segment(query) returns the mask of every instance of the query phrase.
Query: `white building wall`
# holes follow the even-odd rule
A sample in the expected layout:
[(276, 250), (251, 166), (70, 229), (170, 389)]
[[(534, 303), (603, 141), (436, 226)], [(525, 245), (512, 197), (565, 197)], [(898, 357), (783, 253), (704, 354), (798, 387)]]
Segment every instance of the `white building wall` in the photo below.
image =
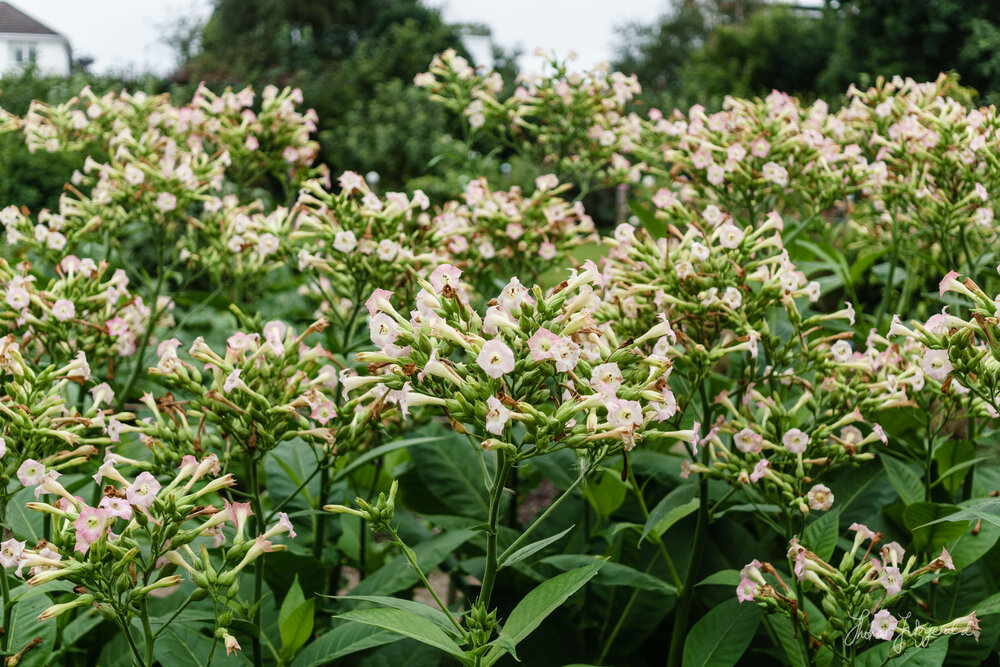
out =
[(70, 70), (70, 53), (68, 43), (61, 37), (53, 35), (23, 34), (0, 34), (0, 72), (7, 72), (23, 66), (33, 57), (41, 72), (63, 76), (68, 75)]

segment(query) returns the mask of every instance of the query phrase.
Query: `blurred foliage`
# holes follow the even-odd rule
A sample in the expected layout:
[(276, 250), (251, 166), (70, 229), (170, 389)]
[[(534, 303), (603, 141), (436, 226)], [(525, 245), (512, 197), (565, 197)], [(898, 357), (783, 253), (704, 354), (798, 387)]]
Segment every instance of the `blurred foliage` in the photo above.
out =
[[(25, 145), (23, 135), (17, 132), (0, 134), (0, 205), (17, 204), (35, 212), (45, 207), (51, 210), (58, 208), (58, 199), (64, 184), (70, 182), (73, 171), (83, 166), (84, 153), (30, 153)], [(97, 76), (82, 70), (75, 71), (68, 77), (42, 74), (36, 68), (29, 67), (5, 73), (0, 79), (0, 107), (9, 112), (21, 116), (27, 112), (32, 100), (39, 100), (52, 104), (60, 104), (70, 99), (86, 86), (100, 93), (125, 87), (131, 90), (143, 90), (149, 93), (161, 93), (164, 83), (151, 76), (127, 81), (117, 76)]]
[(836, 106), (851, 83), (867, 86), (877, 76), (908, 76), (920, 81), (934, 80), (940, 72), (956, 72), (964, 84), (978, 91), (981, 102), (992, 103), (1000, 99), (1000, 4), (990, 0), (919, 2), (904, 0), (827, 0), (821, 5), (758, 2), (754, 0), (687, 0), (674, 4), (654, 25), (628, 24), (619, 29), (619, 48), (614, 68), (636, 73), (644, 87), (645, 102), (668, 109), (701, 104), (717, 110), (726, 95), (745, 96), (765, 95), (774, 88), (809, 100), (822, 97)]
[(463, 52), (457, 28), (445, 25), (438, 13), (413, 0), (331, 1), (217, 0), (212, 14), (196, 39), (187, 39), (184, 44), (199, 44), (174, 77), (177, 82), (192, 88), (203, 80), (213, 89), (251, 84), (258, 89), (268, 83), (301, 87), (306, 106), (314, 108), (319, 116), (320, 160), (330, 165), (334, 173), (348, 169), (361, 172), (378, 171), (382, 189), (399, 189), (406, 181), (427, 172), (437, 138), (449, 130), (446, 114), (411, 87), (413, 76), (426, 69), (434, 54), (451, 47)]

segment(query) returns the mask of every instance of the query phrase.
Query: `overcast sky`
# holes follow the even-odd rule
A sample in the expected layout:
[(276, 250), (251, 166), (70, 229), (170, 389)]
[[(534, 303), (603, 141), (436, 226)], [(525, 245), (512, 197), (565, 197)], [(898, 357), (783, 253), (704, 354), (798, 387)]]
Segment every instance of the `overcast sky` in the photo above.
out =
[[(530, 56), (536, 47), (554, 50), (563, 58), (573, 49), (579, 54), (578, 66), (584, 68), (613, 57), (614, 27), (632, 20), (651, 22), (667, 7), (667, 0), (425, 0), (427, 5), (441, 9), (446, 21), (485, 23), (492, 28), (494, 41), (506, 48), (521, 46), (526, 55), (521, 65), (533, 70), (536, 60)], [(172, 51), (162, 41), (178, 17), (205, 18), (211, 12), (211, 0), (11, 0), (11, 4), (69, 38), (75, 57), (88, 56), (95, 58), (93, 71), (122, 70), (168, 72), (174, 64)]]

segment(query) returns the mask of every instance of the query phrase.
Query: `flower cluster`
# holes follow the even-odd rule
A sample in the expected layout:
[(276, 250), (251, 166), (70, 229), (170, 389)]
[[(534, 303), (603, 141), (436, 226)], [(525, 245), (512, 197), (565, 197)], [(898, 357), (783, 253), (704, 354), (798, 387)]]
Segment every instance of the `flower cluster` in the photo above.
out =
[(659, 349), (671, 330), (668, 323), (662, 322), (634, 340), (620, 341), (612, 326), (598, 327), (591, 314), (599, 305), (603, 279), (591, 261), (578, 272), (545, 295), (538, 286), (530, 290), (514, 277), (481, 316), (461, 298), (461, 271), (452, 265), (440, 265), (422, 285), (408, 319), (395, 310), (388, 291), (376, 290), (369, 301), (371, 339), (381, 350), (358, 354), (358, 359), (369, 364), (368, 373), (354, 377), (342, 375), (343, 391), (374, 394), (406, 413), (412, 406), (430, 404), (444, 408), (455, 429), (477, 436), (485, 448), (502, 448), (532, 456), (562, 448), (588, 449), (604, 445), (629, 451), (644, 437), (695, 438), (692, 430), (663, 432), (654, 430), (657, 423), (677, 416), (677, 403), (665, 385), (670, 366), (662, 355), (646, 351), (646, 345)]
[(613, 184), (639, 180), (643, 166), (633, 164), (625, 157), (640, 139), (640, 117), (626, 108), (641, 89), (636, 77), (610, 71), (606, 63), (582, 73), (568, 70), (567, 65), (540, 52), (548, 71), (541, 75), (519, 77), (512, 95), (506, 99), (499, 99), (504, 86), (503, 78), (496, 72), (477, 74), (461, 56), (450, 50), (435, 57), (428, 72), (415, 76), (415, 84), (429, 89), (432, 98), (463, 117), (471, 128), (496, 134), (503, 140), (529, 147), (535, 162), (579, 183), (602, 182)]
[[(821, 627), (811, 625), (809, 615), (796, 598), (795, 592), (775, 566), (770, 563), (754, 560), (742, 569), (736, 592), (740, 602), (755, 602), (768, 613), (790, 617), (796, 628), (841, 656), (852, 654), (861, 639), (878, 639), (892, 642), (890, 656), (896, 656), (913, 647), (921, 647), (941, 636), (960, 634), (974, 635), (978, 642), (980, 632), (979, 621), (974, 612), (942, 624), (927, 618), (923, 624), (909, 614), (899, 619), (888, 608), (902, 603), (905, 594), (956, 568), (947, 549), (921, 568), (915, 568), (918, 556), (912, 555), (904, 561), (905, 550), (896, 542), (880, 545), (883, 535), (855, 522), (851, 527), (854, 537), (851, 551), (845, 552), (838, 568), (793, 538), (790, 542), (787, 556), (798, 585), (821, 596), (821, 606), (828, 622)], [(867, 542), (864, 552), (857, 557)]]
[(173, 326), (170, 298), (164, 296), (158, 305), (156, 322), (151, 322), (153, 314), (141, 297), (130, 291), (128, 277), (122, 269), (111, 271), (108, 263), (67, 255), (56, 266), (56, 277), (47, 280), (30, 272), (30, 265), (22, 263), (18, 272), (0, 257), (0, 300), (10, 309), (0, 311), (0, 322), (14, 332), (22, 347), (33, 355), (61, 365), (81, 351), (93, 364), (106, 364), (113, 369), (116, 360), (135, 354), (138, 342), (146, 335), (148, 327), (163, 328)]
[[(106, 618), (127, 625), (140, 609), (145, 623), (146, 597), (168, 595), (179, 589), (184, 577), (173, 572), (182, 568), (196, 587), (187, 602), (208, 597), (225, 606), (239, 595), (238, 573), (265, 553), (286, 548), (272, 540), (283, 533), (294, 539), (295, 532), (287, 516), (279, 511), (276, 525), (247, 540), (247, 520), (253, 513), (247, 503), (210, 504), (216, 495), (236, 483), (231, 474), (219, 477), (220, 465), (214, 454), (199, 460), (187, 455), (170, 481), (164, 486), (148, 471), (128, 480), (116, 465), (139, 463), (107, 450), (104, 463), (93, 477), (99, 486), (106, 482), (99, 494), (101, 500), (90, 506), (82, 497), (72, 495), (57, 479), (59, 474), (34, 461), (26, 461), (18, 472), (23, 485), (56, 497), (52, 502), (31, 502), (28, 508), (46, 514), (52, 522), (52, 537), (31, 547), (13, 537), (0, 545), (0, 564), (21, 576), (27, 567), (31, 587), (56, 580), (72, 582), (77, 587), (72, 600), (50, 606), (37, 619), (47, 620), (76, 607), (94, 607)], [(223, 547), (228, 539), (222, 528), (231, 523), (234, 527), (231, 546), (214, 558), (209, 553)], [(229, 620), (218, 618), (217, 623), (228, 626)]]

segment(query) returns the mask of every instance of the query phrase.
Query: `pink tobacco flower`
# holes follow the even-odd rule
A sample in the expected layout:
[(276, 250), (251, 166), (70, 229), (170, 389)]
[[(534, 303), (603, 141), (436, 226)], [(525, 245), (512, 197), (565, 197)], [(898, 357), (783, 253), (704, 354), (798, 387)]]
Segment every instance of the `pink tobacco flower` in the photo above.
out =
[(147, 508), (151, 506), (156, 495), (161, 488), (161, 485), (150, 472), (142, 472), (138, 476), (133, 484), (126, 489), (126, 498), (131, 506), (142, 507)]
[(499, 339), (494, 338), (485, 343), (476, 359), (477, 363), (489, 377), (496, 379), (514, 370), (515, 362), (513, 353), (509, 347)]

